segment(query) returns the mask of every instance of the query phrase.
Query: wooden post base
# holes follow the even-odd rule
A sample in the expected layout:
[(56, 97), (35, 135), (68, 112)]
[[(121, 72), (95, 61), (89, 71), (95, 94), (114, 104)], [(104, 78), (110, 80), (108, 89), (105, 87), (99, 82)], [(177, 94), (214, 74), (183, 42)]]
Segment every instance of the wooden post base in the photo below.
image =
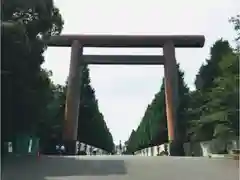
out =
[(65, 149), (64, 153), (62, 154), (65, 155), (76, 155), (77, 154), (76, 149), (76, 144), (77, 146), (76, 140), (65, 140), (61, 143), (64, 145)]
[(175, 141), (171, 141), (169, 144), (169, 155), (172, 156), (185, 156), (185, 154), (183, 144), (181, 141), (179, 141), (173, 140)]

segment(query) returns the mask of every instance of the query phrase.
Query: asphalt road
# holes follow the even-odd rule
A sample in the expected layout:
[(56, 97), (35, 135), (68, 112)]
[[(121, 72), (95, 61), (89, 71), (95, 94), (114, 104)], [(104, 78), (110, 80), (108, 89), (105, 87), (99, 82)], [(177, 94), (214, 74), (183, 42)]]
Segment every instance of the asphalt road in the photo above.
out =
[(74, 157), (42, 156), (40, 158), (32, 157), (24, 157), (10, 158), (4, 161), (2, 171), (2, 179), (5, 180), (239, 180), (237, 161), (228, 159), (211, 159), (200, 157), (154, 157), (132, 156), (78, 156)]

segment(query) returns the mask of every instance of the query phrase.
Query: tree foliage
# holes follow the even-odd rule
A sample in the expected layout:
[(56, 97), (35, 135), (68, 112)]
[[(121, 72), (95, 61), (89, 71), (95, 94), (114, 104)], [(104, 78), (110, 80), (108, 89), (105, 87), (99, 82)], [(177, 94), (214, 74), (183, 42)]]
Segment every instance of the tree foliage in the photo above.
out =
[[(60, 34), (63, 26), (63, 21), (60, 12), (54, 5), (53, 0), (28, 0), (26, 1), (16, 0), (2, 2), (2, 21), (15, 23), (11, 28), (3, 28), (1, 33), (2, 43), (1, 49), (2, 55), (1, 73), (2, 87), (2, 104), (1, 108), (2, 116), (2, 143), (6, 141), (14, 141), (15, 137), (21, 134), (37, 135), (44, 142), (53, 136), (58, 138), (62, 137), (62, 124), (64, 117), (64, 113), (66, 93), (66, 86), (55, 85), (51, 80), (51, 71), (41, 68), (44, 61), (43, 53), (47, 47), (43, 42), (41, 38)], [(110, 151), (112, 150), (113, 142), (112, 137), (107, 127), (102, 115), (99, 111), (96, 98), (95, 99), (94, 91), (91, 87), (87, 66), (83, 70), (84, 78), (84, 82), (82, 86), (81, 101), (79, 122), (79, 139), (85, 142)]]
[[(183, 72), (179, 70), (179, 104), (177, 121), (178, 137), (184, 141), (201, 141), (219, 138), (222, 140), (227, 141), (239, 136), (239, 47), (236, 51), (231, 47), (228, 41), (220, 39), (216, 41), (210, 50), (210, 58), (206, 60), (206, 64), (201, 66), (195, 80), (196, 90), (190, 91), (184, 82), (183, 77)], [(128, 151), (133, 152), (140, 149), (167, 142), (167, 128), (164, 87), (164, 82), (162, 82), (162, 86), (159, 92), (155, 96), (151, 104), (147, 108), (143, 117), (136, 131), (133, 131), (128, 141)], [(235, 17), (231, 18), (230, 22), (232, 22), (237, 33), (237, 44), (239, 40), (239, 14)]]
[(10, 29), (3, 29), (1, 34), (2, 40), (2, 44), (1, 48), (2, 54), (1, 76), (2, 80), (2, 128), (3, 140), (11, 139), (19, 133), (33, 133), (37, 132), (37, 125), (42, 119), (47, 110), (46, 109), (51, 91), (49, 88), (51, 85), (48, 72), (40, 67), (44, 60), (43, 53), (46, 48), (45, 44), (41, 41), (39, 36), (47, 34), (59, 34), (62, 28), (63, 22), (58, 10), (51, 2), (47, 0), (45, 1), (41, 1), (42, 5), (41, 6), (32, 4), (29, 7), (27, 2), (9, 1), (5, 1), (2, 5), (2, 21), (7, 22), (20, 22), (21, 26), (15, 26)]
[(79, 113), (78, 134), (78, 139), (81, 141), (106, 150), (110, 152), (113, 151), (114, 145), (112, 136), (104, 120), (103, 114), (99, 111), (98, 102), (95, 96), (95, 92), (90, 83), (89, 70), (87, 66), (84, 66), (83, 70), (81, 90), (80, 106)]
[[(238, 57), (231, 48), (231, 52), (227, 52), (220, 57), (218, 62), (216, 62), (216, 66), (218, 71), (218, 75), (214, 77), (213, 82), (212, 81), (213, 86), (194, 93), (197, 96), (201, 96), (202, 100), (196, 107), (194, 114), (195, 113), (197, 119), (192, 119), (192, 132), (194, 132), (194, 139), (200, 139), (224, 138), (228, 138), (235, 137), (239, 135), (239, 97), (239, 61)], [(216, 45), (220, 42), (223, 43), (227, 43), (222, 41), (217, 41), (215, 45)]]
[[(164, 78), (162, 81), (162, 85), (159, 92), (155, 96), (151, 104), (147, 106), (145, 113), (136, 131), (132, 131), (132, 133), (128, 141), (128, 146), (127, 148), (129, 152), (133, 152), (139, 149), (146, 147), (164, 143), (168, 141), (167, 128), (166, 112), (165, 103), (165, 99)], [(189, 93), (188, 95), (189, 90), (185, 83), (183, 78), (184, 74), (179, 68), (178, 64), (178, 73), (179, 81), (178, 79), (179, 87), (180, 103), (179, 107), (178, 116), (179, 135), (184, 141), (187, 137), (186, 135), (187, 117), (187, 112), (188, 110), (186, 104), (190, 103), (189, 102)]]

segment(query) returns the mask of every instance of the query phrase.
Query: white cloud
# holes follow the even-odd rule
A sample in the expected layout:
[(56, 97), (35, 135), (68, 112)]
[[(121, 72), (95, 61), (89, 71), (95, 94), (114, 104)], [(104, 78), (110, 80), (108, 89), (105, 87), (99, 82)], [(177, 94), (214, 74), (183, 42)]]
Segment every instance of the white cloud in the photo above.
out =
[[(177, 49), (176, 54), (177, 60), (180, 64), (181, 68), (185, 71), (185, 80), (190, 87), (194, 87), (193, 83), (198, 69), (207, 57), (209, 52), (209, 48), (217, 39), (222, 37), (231, 41), (234, 37), (234, 33), (231, 26), (228, 22), (228, 18), (237, 14), (240, 10), (240, 0), (213, 0), (209, 1), (191, 0), (184, 0), (180, 1), (176, 0), (150, 0), (146, 1), (130, 0), (86, 0), (82, 1), (76, 0), (58, 0), (54, 3), (59, 7), (65, 21), (63, 32), (65, 34), (81, 34), (85, 33), (112, 34), (203, 34), (206, 38), (206, 43), (204, 48), (200, 49)], [(113, 66), (90, 66), (90, 73), (92, 84), (96, 91), (96, 95), (99, 100), (99, 106), (114, 137), (115, 142), (119, 143), (119, 140), (126, 140), (132, 129), (136, 127), (141, 119), (148, 103), (150, 103), (154, 95), (159, 89), (163, 73), (163, 68), (159, 67)], [(45, 67), (53, 71), (53, 80), (57, 83), (64, 84), (69, 70), (70, 48), (49, 48), (45, 54), (46, 58)], [(88, 48), (84, 50), (84, 54), (129, 54), (133, 52), (135, 54), (161, 54), (161, 49), (104, 49)]]

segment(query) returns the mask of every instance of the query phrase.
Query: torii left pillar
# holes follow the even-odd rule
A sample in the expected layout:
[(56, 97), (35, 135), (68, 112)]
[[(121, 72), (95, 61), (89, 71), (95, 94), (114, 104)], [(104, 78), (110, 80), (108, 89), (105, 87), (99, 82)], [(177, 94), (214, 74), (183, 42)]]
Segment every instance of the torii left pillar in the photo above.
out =
[(63, 127), (64, 125), (63, 134), (63, 144), (65, 145), (65, 149), (66, 155), (75, 155), (76, 153), (76, 145), (78, 130), (78, 120), (79, 112), (81, 87), (82, 67), (81, 62), (82, 58), (83, 48), (79, 41), (78, 40), (74, 40), (71, 47), (71, 53), (70, 66), (68, 79), (67, 84), (66, 104), (65, 107), (65, 117)]

